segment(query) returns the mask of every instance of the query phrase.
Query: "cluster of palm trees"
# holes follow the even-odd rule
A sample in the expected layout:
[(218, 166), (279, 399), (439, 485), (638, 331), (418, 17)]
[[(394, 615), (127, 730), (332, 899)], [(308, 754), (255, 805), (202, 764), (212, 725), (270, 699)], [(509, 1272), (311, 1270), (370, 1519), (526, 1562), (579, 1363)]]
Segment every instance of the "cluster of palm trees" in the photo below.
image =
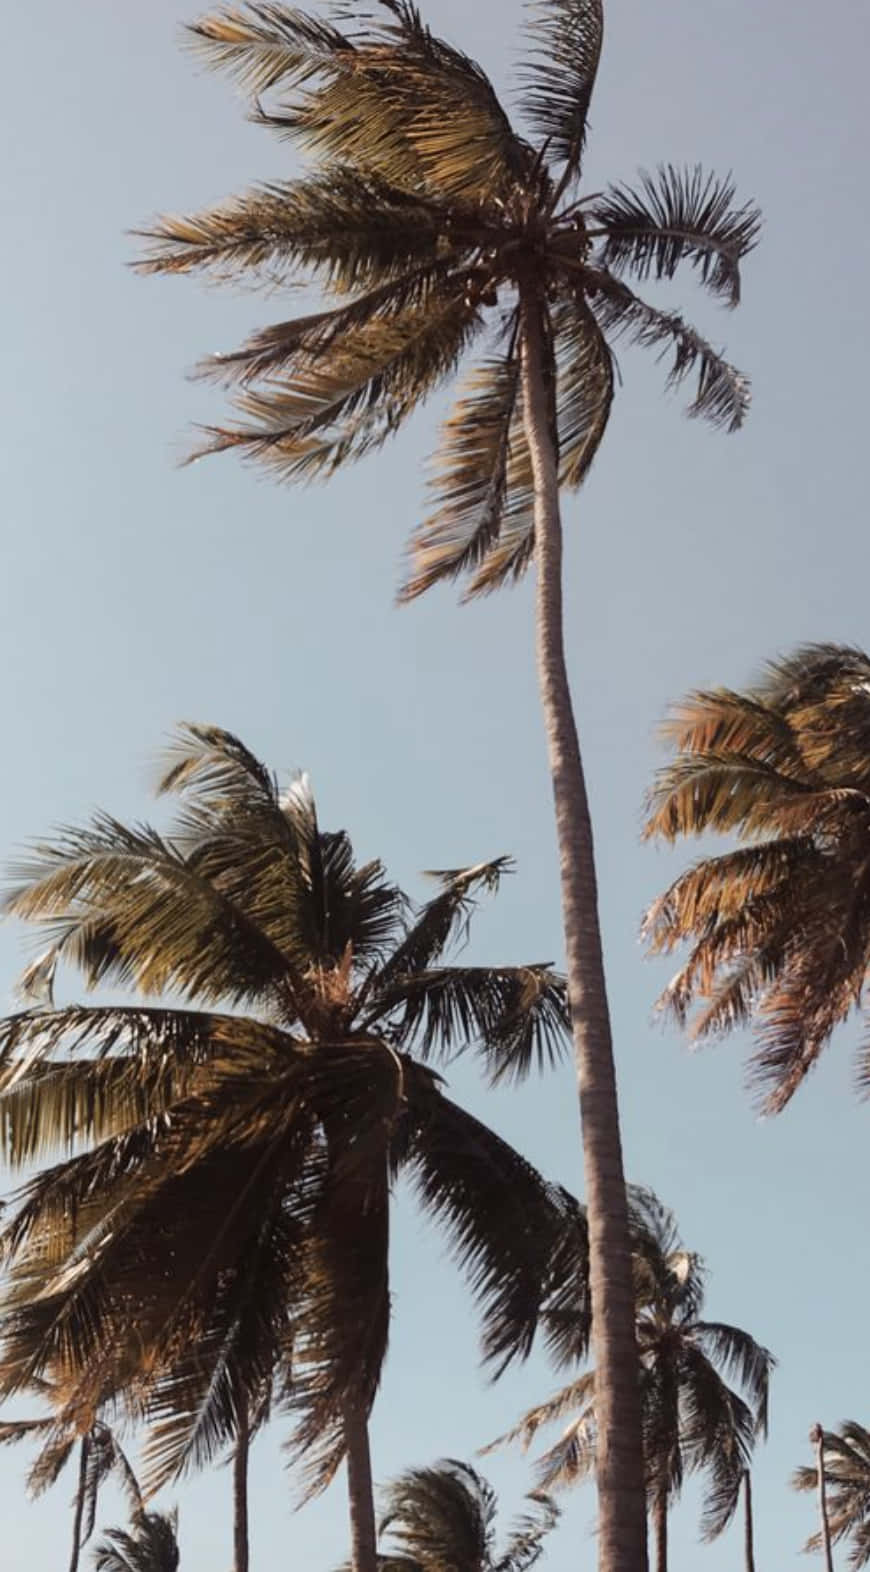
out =
[[(2, 1226), (0, 1396), (37, 1398), (48, 1417), (6, 1424), (8, 1440), (39, 1432), (44, 1483), (81, 1447), (74, 1562), (87, 1532), (98, 1472), (121, 1458), (115, 1426), (143, 1435), (143, 1488), (130, 1471), (133, 1523), (99, 1547), (98, 1566), (174, 1569), (174, 1525), (145, 1503), (186, 1469), (233, 1454), (235, 1572), (248, 1572), (247, 1474), (252, 1439), (282, 1416), (309, 1493), (347, 1466), (351, 1568), (522, 1569), (536, 1561), (557, 1513), (545, 1491), (594, 1476), (601, 1572), (644, 1572), (651, 1524), (658, 1572), (667, 1572), (668, 1512), (687, 1474), (705, 1475), (704, 1537), (721, 1533), (743, 1498), (752, 1567), (750, 1460), (766, 1428), (772, 1355), (743, 1330), (703, 1318), (705, 1272), (660, 1201), (625, 1184), (590, 818), (564, 652), (560, 494), (582, 484), (607, 429), (618, 340), (670, 354), (669, 385), (695, 379), (690, 413), (734, 431), (748, 412), (749, 382), (676, 312), (647, 302), (632, 285), (671, 279), (686, 262), (703, 288), (731, 308), (761, 220), (728, 181), (674, 166), (586, 195), (581, 180), (588, 114), (604, 34), (601, 0), (539, 0), (531, 8), (517, 128), (479, 65), (431, 32), (412, 0), (383, 0), (327, 18), (263, 0), (212, 12), (189, 29), (196, 51), (235, 80), (259, 122), (308, 154), (306, 173), (146, 230), (142, 270), (320, 284), (324, 309), (269, 326), (201, 370), (232, 387), (238, 418), (208, 430), (200, 452), (236, 449), (286, 480), (319, 477), (379, 448), (476, 345), (478, 355), (442, 433), (428, 516), (411, 540), (402, 599), (458, 578), (474, 598), (535, 569), (537, 658), (559, 850), (567, 975), (547, 965), (469, 966), (459, 952), (479, 897), (497, 892), (507, 858), (434, 874), (430, 900), (413, 903), (378, 862), (358, 863), (346, 831), (323, 829), (305, 777), (283, 786), (237, 737), (210, 725), (182, 728), (160, 784), (180, 805), (167, 832), (102, 815), (35, 848), (6, 899), (7, 911), (47, 936), (23, 983), (27, 1007), (0, 1023), (0, 1135), (7, 1164), (26, 1173)], [(652, 952), (690, 949), (662, 1004), (701, 1035), (756, 1024), (754, 1075), (770, 1111), (782, 1109), (861, 994), (870, 945), (870, 662), (860, 651), (811, 646), (778, 663), (747, 693), (697, 692), (675, 709), (666, 729), (675, 754), (650, 793), (647, 834), (671, 839), (718, 830), (740, 843), (689, 868), (650, 909), (644, 926)], [(545, 1422), (570, 1414), (563, 1437), (538, 1460), (538, 1489), (502, 1556), (493, 1548), (493, 1494), (473, 1468), (451, 1461), (407, 1473), (387, 1491), (380, 1543), (368, 1430), (390, 1334), (389, 1250), (392, 1185), (401, 1174), (446, 1233), (480, 1318), (484, 1359), (497, 1374), (541, 1340), (571, 1382), (512, 1432), (528, 1444)], [(581, 1110), (585, 1196), (582, 1206), (449, 1097), (440, 1069), (460, 1050), (475, 1053), (488, 1079), (518, 1081), (557, 1062), (572, 1042)], [(823, 1433), (814, 1480), (834, 1494), (830, 1537), (853, 1536), (855, 1565), (869, 1556), (866, 1432)], [(57, 1003), (72, 973), (123, 1002)]]

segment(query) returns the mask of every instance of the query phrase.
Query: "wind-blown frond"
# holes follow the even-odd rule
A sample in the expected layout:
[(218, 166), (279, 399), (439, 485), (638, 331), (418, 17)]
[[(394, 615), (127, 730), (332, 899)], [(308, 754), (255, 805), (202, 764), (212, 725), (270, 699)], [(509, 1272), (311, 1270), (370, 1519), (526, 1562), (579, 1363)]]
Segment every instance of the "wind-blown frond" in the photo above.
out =
[(578, 173), (586, 136), (589, 109), (599, 62), (603, 37), (603, 0), (537, 0), (531, 5), (527, 31), (530, 45), (529, 61), (521, 68), (524, 87), (519, 105), (527, 121), (555, 159), (565, 164), (571, 177)]
[[(870, 1562), (870, 1431), (855, 1421), (844, 1421), (838, 1431), (823, 1431), (823, 1465), (826, 1482), (830, 1533), (834, 1542), (850, 1541), (849, 1566), (856, 1572)], [(803, 1491), (816, 1489), (818, 1481), (816, 1466), (796, 1469), (791, 1481), (793, 1488)], [(806, 1550), (818, 1550), (822, 1541), (817, 1532), (807, 1541)]]
[(565, 980), (545, 964), (522, 967), (447, 967), (414, 973), (406, 978), (398, 977), (379, 1002), (378, 1014), (401, 1008), (397, 1026), (403, 1041), (414, 1042), (423, 1060), (449, 1055), (474, 1048), (488, 1069), (492, 1083), (505, 1079), (521, 1080), (533, 1070), (551, 1067), (567, 1052), (570, 1039), (570, 1021)]
[(410, 1470), (386, 1487), (379, 1534), (389, 1533), (400, 1555), (411, 1559), (427, 1572), (441, 1566), (446, 1567), (488, 1569), (492, 1564), (496, 1502), (494, 1491), (470, 1466), (451, 1459), (445, 1459), (430, 1468)]
[(226, 72), (246, 94), (255, 99), (289, 79), (295, 83), (328, 66), (351, 69), (355, 50), (350, 39), (326, 22), (281, 4), (259, 3), (249, 0), (244, 8), (224, 6), (189, 25), (190, 46), (210, 68)]
[(458, 292), (446, 293), (437, 310), (410, 307), (392, 319), (373, 319), (348, 333), (327, 357), (313, 360), (290, 381), (269, 384), (265, 391), (240, 393), (234, 403), (248, 423), (239, 426), (207, 428), (208, 442), (191, 457), (238, 447), (251, 457), (263, 460), (285, 478), (327, 476), (340, 464), (381, 447), (452, 368), (480, 325), (477, 301)]
[(703, 418), (730, 431), (738, 430), (747, 416), (750, 400), (750, 382), (676, 312), (659, 310), (645, 303), (624, 285), (603, 270), (589, 270), (590, 283), (597, 292), (590, 303), (604, 332), (616, 338), (622, 336), (644, 348), (659, 349), (663, 355), (672, 349), (673, 357), (667, 380), (667, 388), (676, 388), (690, 375), (697, 374), (696, 394), (687, 411), (690, 417)]
[(176, 1515), (144, 1511), (136, 1519), (130, 1532), (116, 1528), (107, 1532), (94, 1551), (94, 1566), (97, 1572), (176, 1572), (179, 1564), (179, 1550), (176, 1536), (177, 1522)]
[(571, 489), (577, 489), (585, 479), (605, 432), (612, 402), (614, 377), (612, 356), (593, 312), (585, 302), (575, 301), (556, 308), (553, 313), (553, 329), (557, 379), (556, 396), (560, 483)]
[(733, 308), (740, 302), (740, 263), (757, 242), (761, 221), (759, 209), (751, 203), (736, 207), (734, 180), (705, 176), (700, 166), (682, 170), (671, 165), (660, 166), (655, 176), (642, 172), (638, 190), (625, 185), (611, 187), (587, 206), (586, 215), (594, 236), (598, 224), (604, 233), (598, 254), (600, 265), (614, 273), (630, 272), (639, 278), (672, 278), (685, 258), (699, 271), (703, 285)]

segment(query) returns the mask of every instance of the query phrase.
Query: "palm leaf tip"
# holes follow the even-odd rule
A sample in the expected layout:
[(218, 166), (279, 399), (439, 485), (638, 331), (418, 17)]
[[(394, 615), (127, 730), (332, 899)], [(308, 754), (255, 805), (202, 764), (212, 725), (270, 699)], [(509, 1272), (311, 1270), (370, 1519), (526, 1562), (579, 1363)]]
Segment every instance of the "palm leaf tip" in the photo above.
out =
[(529, 7), (528, 33), (531, 55), (520, 71), (523, 85), (520, 106), (533, 131), (545, 144), (551, 157), (564, 164), (568, 178), (577, 175), (586, 137), (588, 115), (603, 43), (603, 0), (533, 0)]
[(660, 167), (654, 176), (642, 171), (637, 190), (625, 185), (613, 186), (589, 208), (590, 225), (599, 224), (601, 233), (600, 265), (614, 272), (629, 271), (639, 278), (671, 279), (684, 259), (697, 269), (703, 285), (732, 308), (740, 300), (740, 264), (757, 243), (761, 225), (761, 212), (753, 202), (736, 207), (734, 179), (705, 175), (700, 166), (683, 170), (670, 165)]

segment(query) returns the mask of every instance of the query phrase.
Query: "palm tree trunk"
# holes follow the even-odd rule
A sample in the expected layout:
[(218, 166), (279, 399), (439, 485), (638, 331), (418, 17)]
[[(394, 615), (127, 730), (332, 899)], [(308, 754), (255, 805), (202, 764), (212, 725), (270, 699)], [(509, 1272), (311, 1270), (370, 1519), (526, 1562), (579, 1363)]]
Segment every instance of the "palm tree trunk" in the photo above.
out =
[(827, 1507), (826, 1482), (824, 1463), (824, 1432), (822, 1426), (818, 1423), (813, 1426), (809, 1436), (816, 1448), (818, 1493), (822, 1544), (825, 1558), (826, 1572), (833, 1572), (833, 1562), (830, 1529)]
[(665, 1491), (659, 1491), (655, 1496), (652, 1513), (655, 1545), (655, 1572), (667, 1572), (668, 1556), (668, 1499)]
[(79, 1474), (74, 1510), (72, 1545), (69, 1568), (69, 1572), (77, 1572), (81, 1546), (81, 1534), (85, 1502), (89, 1445), (88, 1435), (83, 1435), (80, 1447)]
[(233, 1525), (234, 1547), (234, 1572), (248, 1572), (249, 1562), (248, 1487), (248, 1467), (250, 1439), (247, 1399), (243, 1396), (238, 1405), (237, 1434), (233, 1460)]
[(598, 1528), (598, 1563), (603, 1572), (646, 1572), (646, 1512), (631, 1255), (609, 1011), (603, 965), (591, 823), (564, 653), (562, 597), (562, 545), (557, 462), (546, 377), (540, 305), (530, 291), (523, 304), (522, 342), (524, 419), (533, 472), (537, 575), (536, 606), (537, 663), (555, 806), (569, 993), (580, 1104), (589, 1235), (592, 1336), (596, 1373)]
[(346, 1407), (344, 1424), (351, 1537), (351, 1572), (377, 1572), (377, 1536), (367, 1415), (362, 1405), (354, 1404)]
[(743, 1483), (744, 1505), (744, 1536), (745, 1558), (745, 1572), (755, 1572), (753, 1514), (751, 1480), (750, 1472), (747, 1468), (744, 1473)]

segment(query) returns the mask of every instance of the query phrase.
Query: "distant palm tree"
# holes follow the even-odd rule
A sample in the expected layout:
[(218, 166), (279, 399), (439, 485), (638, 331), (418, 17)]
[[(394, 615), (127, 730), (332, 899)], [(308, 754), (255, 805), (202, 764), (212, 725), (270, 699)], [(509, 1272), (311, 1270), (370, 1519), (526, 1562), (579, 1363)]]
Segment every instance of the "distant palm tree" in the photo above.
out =
[(810, 1437), (817, 1451), (815, 1465), (798, 1468), (792, 1478), (794, 1488), (804, 1491), (819, 1489), (822, 1523), (820, 1532), (810, 1537), (805, 1548), (809, 1550), (825, 1549), (830, 1566), (830, 1542), (849, 1541), (849, 1566), (856, 1570), (870, 1563), (870, 1431), (855, 1421), (844, 1421), (838, 1431), (826, 1431), (815, 1425)]
[(390, 1321), (388, 1254), (391, 1183), (401, 1171), (412, 1181), (422, 1205), (445, 1226), (483, 1312), (486, 1353), (501, 1363), (528, 1349), (564, 1231), (564, 1206), (528, 1162), (449, 1099), (429, 1062), (474, 1046), (492, 1078), (519, 1076), (560, 1052), (569, 1035), (565, 985), (548, 966), (450, 965), (447, 952), (467, 934), (477, 890), (495, 890), (508, 865), (505, 859), (435, 875), (435, 897), (416, 909), (375, 862), (357, 864), (346, 832), (322, 832), (304, 779), (285, 790), (236, 738), (213, 727), (189, 727), (181, 734), (161, 786), (183, 794), (184, 808), (169, 837), (104, 816), (37, 849), (7, 903), (10, 912), (49, 929), (53, 959), (79, 967), (90, 987), (108, 981), (174, 1001), (28, 1010), (0, 1024), (0, 1122), (8, 1161), (30, 1166), (54, 1148), (64, 1159), (28, 1178), (2, 1237), (9, 1260), (2, 1297), (1, 1389), (8, 1393), (45, 1376), (78, 1426), (112, 1399), (127, 1399), (154, 1422), (146, 1452), (148, 1489), (244, 1441), (269, 1382), (296, 1420), (295, 1437), (312, 1489), (323, 1487), (346, 1457), (356, 1568), (374, 1567), (375, 1531), (367, 1421), (383, 1367)]
[(97, 1572), (177, 1572), (180, 1559), (177, 1537), (177, 1517), (175, 1513), (170, 1514), (142, 1512), (135, 1519), (129, 1531), (118, 1529), (109, 1530), (95, 1550), (93, 1560)]
[[(691, 1028), (697, 1039), (755, 1022), (758, 1044), (751, 1070), (769, 1112), (781, 1111), (814, 1065), (837, 1025), (861, 1005), (870, 956), (870, 658), (860, 650), (837, 645), (808, 645), (769, 665), (763, 678), (741, 693), (722, 688), (692, 693), (676, 707), (664, 730), (677, 758), (658, 773), (651, 795), (646, 835), (670, 840), (705, 833), (735, 834), (745, 845), (693, 864), (648, 910), (644, 928), (653, 953), (670, 952), (688, 941), (691, 954), (659, 1001), (683, 1023), (695, 1003), (703, 1005)], [(859, 1081), (870, 1087), (870, 1055), (865, 1044), (859, 1055)]]
[[(702, 1524), (704, 1540), (716, 1538), (734, 1517), (757, 1435), (766, 1433), (769, 1378), (775, 1361), (750, 1335), (733, 1326), (701, 1319), (706, 1276), (702, 1259), (683, 1248), (673, 1214), (648, 1191), (631, 1191), (631, 1214), (635, 1244), (636, 1323), (641, 1366), (641, 1393), (648, 1500), (656, 1554), (656, 1572), (668, 1572), (668, 1512), (687, 1474), (704, 1471), (709, 1479)], [(518, 1439), (528, 1448), (540, 1429), (569, 1414), (573, 1416), (557, 1442), (537, 1460), (536, 1477), (541, 1489), (557, 1489), (594, 1476), (598, 1439), (594, 1371), (589, 1371), (525, 1414), (516, 1427), (494, 1444)]]
[[(79, 1458), (77, 1485), (74, 1499), (72, 1544), (69, 1566), (70, 1572), (77, 1572), (81, 1550), (93, 1534), (100, 1488), (111, 1475), (115, 1475), (128, 1499), (133, 1512), (141, 1511), (143, 1506), (139, 1485), (133, 1470), (113, 1431), (101, 1421), (95, 1421), (84, 1434), (79, 1434), (73, 1425), (55, 1417), (45, 1419), (0, 1422), (0, 1444), (36, 1440), (42, 1441), (40, 1450), (28, 1473), (28, 1490), (36, 1497), (56, 1482), (77, 1445)], [(43, 1388), (39, 1395), (45, 1400), (48, 1392)]]
[(528, 1508), (513, 1524), (502, 1547), (497, 1546), (495, 1532), (497, 1501), (491, 1486), (469, 1465), (446, 1458), (430, 1468), (408, 1470), (383, 1491), (379, 1536), (390, 1536), (379, 1560), (384, 1572), (480, 1572), (526, 1572), (542, 1557), (545, 1539), (558, 1521), (559, 1510), (547, 1496), (537, 1491), (527, 1496)]
[[(164, 219), (147, 231), (146, 271), (259, 277), (273, 285), (299, 274), (326, 286), (325, 310), (261, 329), (237, 352), (210, 360), (206, 372), (237, 386), (241, 423), (212, 428), (203, 451), (235, 448), (287, 479), (319, 477), (382, 445), (476, 345), (482, 354), (443, 433), (429, 518), (414, 537), (403, 595), (415, 597), (440, 580), (466, 577), (469, 595), (492, 591), (537, 562), (537, 659), (556, 812), (569, 983), (582, 1118), (599, 1378), (599, 1421), (606, 1439), (599, 1479), (601, 1563), (612, 1572), (638, 1572), (645, 1560), (643, 1470), (631, 1297), (631, 1268), (611, 1032), (601, 950), (591, 823), (563, 648), (560, 491), (583, 483), (606, 430), (614, 388), (613, 342), (623, 339), (671, 356), (669, 384), (697, 376), (691, 413), (735, 430), (748, 410), (749, 383), (677, 313), (647, 304), (624, 280), (671, 279), (686, 261), (704, 287), (731, 307), (739, 300), (741, 262), (756, 241), (760, 218), (754, 206), (736, 206), (733, 183), (672, 167), (582, 197), (579, 180), (603, 33), (603, 0), (545, 0), (532, 6), (520, 101), (525, 129), (514, 128), (481, 67), (429, 31), (412, 0), (383, 0), (373, 15), (361, 10), (346, 28), (265, 0), (208, 14), (190, 30), (206, 62), (228, 71), (255, 102), (257, 119), (314, 156), (313, 174), (268, 184), (192, 217)], [(272, 90), (278, 95), (271, 114), (259, 102)]]

